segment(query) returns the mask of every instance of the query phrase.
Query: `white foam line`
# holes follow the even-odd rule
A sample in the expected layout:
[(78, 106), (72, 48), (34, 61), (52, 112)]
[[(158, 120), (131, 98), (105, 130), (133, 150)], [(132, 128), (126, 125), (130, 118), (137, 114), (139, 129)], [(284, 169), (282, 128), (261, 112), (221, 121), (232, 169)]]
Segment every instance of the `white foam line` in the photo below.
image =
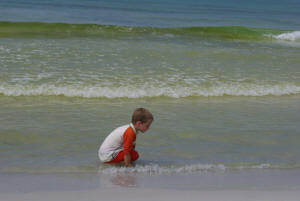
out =
[(226, 166), (223, 164), (196, 164), (180, 166), (161, 166), (157, 164), (151, 164), (147, 165), (135, 165), (137, 166), (131, 168), (121, 167), (112, 167), (104, 168), (99, 170), (100, 173), (109, 174), (128, 173), (137, 174), (135, 173), (148, 174), (176, 174), (181, 173), (185, 174), (194, 173), (198, 173), (212, 171), (224, 171), (228, 169), (236, 170), (247, 169), (267, 169), (280, 168), (280, 166), (279, 166), (268, 164), (251, 165), (245, 166), (237, 166), (229, 167), (231, 166)]
[(189, 97), (193, 96), (198, 97), (204, 96), (205, 97), (216, 97), (228, 95), (229, 96), (266, 96), (270, 95), (274, 96), (293, 95), (300, 93), (300, 86), (287, 83), (286, 84), (274, 85), (274, 86), (251, 84), (240, 84), (232, 85), (226, 84), (205, 88), (174, 86), (170, 87), (166, 86), (161, 88), (152, 86), (147, 86), (139, 88), (135, 88), (131, 86), (111, 87), (89, 86), (78, 86), (72, 85), (62, 86), (58, 86), (50, 84), (44, 84), (36, 86), (30, 85), (19, 85), (21, 84), (14, 85), (0, 84), (0, 94), (7, 96), (59, 96), (93, 98), (132, 98), (155, 97), (169, 97), (174, 98)]
[(106, 174), (127, 173), (146, 173), (153, 174), (174, 173), (188, 173), (213, 170), (219, 170), (223, 171), (226, 169), (224, 165), (221, 164), (217, 165), (203, 164), (187, 165), (180, 167), (171, 166), (169, 167), (160, 166), (156, 164), (151, 164), (149, 165), (136, 165), (138, 166), (132, 168), (120, 167), (112, 167), (106, 168), (101, 170), (101, 172)]
[(289, 32), (277, 35), (272, 35), (270, 36), (276, 39), (283, 40), (293, 41), (300, 40), (300, 31), (295, 31), (293, 32)]

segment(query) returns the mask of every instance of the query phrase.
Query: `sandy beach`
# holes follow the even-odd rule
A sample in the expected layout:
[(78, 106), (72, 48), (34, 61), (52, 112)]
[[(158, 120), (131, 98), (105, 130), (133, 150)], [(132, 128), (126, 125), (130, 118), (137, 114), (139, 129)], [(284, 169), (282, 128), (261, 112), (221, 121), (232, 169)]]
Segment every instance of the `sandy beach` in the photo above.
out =
[(122, 173), (112, 174), (82, 174), (76, 173), (68, 174), (64, 173), (52, 174), (0, 174), (0, 201), (97, 201), (115, 201), (119, 200), (142, 201), (180, 201), (184, 200), (191, 201), (273, 201), (300, 201), (300, 185), (297, 177), (299, 170), (289, 171), (263, 171), (259, 171), (209, 172), (191, 175), (177, 174), (162, 174), (158, 175), (136, 174), (132, 173), (126, 174)]
[(25, 201), (56, 201), (60, 200), (65, 201), (80, 201), (87, 200), (92, 201), (97, 200), (104, 201), (128, 200), (133, 201), (158, 201), (162, 200), (167, 201), (180, 201), (184, 200), (195, 201), (244, 201), (300, 201), (300, 191), (262, 191), (258, 190), (250, 191), (238, 191), (226, 190), (214, 191), (216, 190), (208, 191), (175, 190), (162, 189), (164, 190), (156, 189), (125, 188), (107, 188), (105, 189), (99, 189), (83, 191), (43, 192), (24, 193), (16, 194), (4, 194), (0, 195), (0, 199), (4, 201), (16, 201), (20, 200)]

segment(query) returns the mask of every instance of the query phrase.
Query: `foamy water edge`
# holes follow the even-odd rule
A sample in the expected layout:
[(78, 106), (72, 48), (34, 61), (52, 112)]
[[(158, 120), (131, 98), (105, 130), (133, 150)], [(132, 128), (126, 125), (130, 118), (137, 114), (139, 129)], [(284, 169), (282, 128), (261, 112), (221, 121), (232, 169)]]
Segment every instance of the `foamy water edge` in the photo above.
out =
[(167, 87), (143, 86), (137, 88), (129, 86), (112, 87), (90, 86), (60, 86), (44, 84), (38, 86), (28, 85), (0, 85), (0, 94), (7, 96), (60, 96), (71, 97), (94, 98), (132, 98), (167, 97), (175, 98), (194, 97), (210, 97), (233, 96), (274, 96), (295, 95), (300, 93), (300, 85), (286, 83), (288, 84), (269, 85), (251, 84), (225, 84), (208, 87), (200, 87), (192, 86), (194, 87), (174, 86)]
[(100, 165), (98, 168), (93, 166), (72, 166), (62, 167), (40, 168), (25, 168), (25, 167), (0, 168), (0, 172), (22, 173), (96, 173), (109, 175), (124, 174), (143, 174), (150, 175), (173, 174), (188, 174), (214, 172), (237, 171), (260, 170), (300, 169), (300, 165), (298, 164), (291, 165), (285, 164), (272, 164), (266, 163), (250, 165), (248, 164), (242, 165), (244, 164), (235, 165), (231, 164), (199, 164), (177, 165), (161, 165), (153, 163), (148, 164), (138, 164), (134, 167), (115, 166), (107, 165)]
[(152, 174), (156, 175), (163, 174), (189, 174), (193, 173), (214, 172), (224, 172), (228, 170), (238, 170), (271, 169), (282, 169), (299, 168), (298, 166), (294, 166), (276, 165), (265, 163), (260, 164), (252, 165), (239, 165), (233, 166), (222, 164), (193, 164), (181, 166), (161, 166), (157, 164), (141, 165), (137, 165), (134, 167), (126, 168), (128, 167), (106, 167), (99, 169), (99, 173), (108, 174), (120, 174), (124, 173), (135, 174)]

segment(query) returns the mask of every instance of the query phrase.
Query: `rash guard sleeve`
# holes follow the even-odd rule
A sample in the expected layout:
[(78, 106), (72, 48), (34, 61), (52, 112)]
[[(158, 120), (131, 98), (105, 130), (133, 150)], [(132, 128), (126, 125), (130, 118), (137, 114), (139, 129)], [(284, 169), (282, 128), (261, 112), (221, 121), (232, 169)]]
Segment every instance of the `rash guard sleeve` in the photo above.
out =
[(134, 143), (136, 139), (136, 137), (135, 133), (131, 127), (129, 127), (125, 132), (123, 136), (124, 145), (123, 145), (124, 150), (124, 154), (130, 154), (132, 150), (135, 146)]

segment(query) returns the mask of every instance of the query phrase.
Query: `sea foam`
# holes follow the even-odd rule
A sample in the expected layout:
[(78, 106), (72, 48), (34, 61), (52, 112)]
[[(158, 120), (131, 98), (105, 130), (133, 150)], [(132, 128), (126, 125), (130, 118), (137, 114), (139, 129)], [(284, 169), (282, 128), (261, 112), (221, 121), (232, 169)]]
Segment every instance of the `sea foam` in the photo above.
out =
[(148, 164), (146, 165), (137, 165), (134, 167), (127, 168), (125, 167), (116, 167), (114, 166), (101, 168), (99, 169), (99, 173), (108, 174), (120, 174), (124, 173), (135, 174), (139, 173), (140, 174), (182, 174), (200, 173), (209, 172), (214, 172), (218, 171), (219, 172), (223, 172), (227, 170), (231, 170), (254, 169), (270, 169), (285, 168), (289, 168), (283, 166), (267, 164), (247, 165), (237, 165), (233, 166), (222, 164), (192, 164), (180, 166), (170, 165), (172, 166), (163, 166), (156, 164)]
[(277, 35), (272, 35), (273, 38), (281, 40), (295, 41), (300, 40), (300, 31), (293, 31), (295, 32), (290, 32)]
[(218, 170), (223, 171), (227, 168), (222, 164), (216, 164), (218, 165), (210, 164), (196, 164), (181, 166), (161, 166), (157, 164), (150, 164), (148, 165), (135, 165), (137, 166), (131, 168), (123, 167), (114, 167), (104, 168), (99, 170), (100, 173), (108, 174), (127, 173), (140, 173), (159, 174), (163, 174), (168, 173), (166, 174), (177, 173), (187, 173), (200, 172), (212, 170)]
[(162, 87), (149, 85), (141, 86), (138, 88), (126, 85), (117, 87), (111, 86), (95, 86), (69, 85), (61, 85), (61, 86), (52, 84), (30, 85), (24, 85), (18, 84), (12, 85), (4, 84), (0, 84), (0, 94), (7, 96), (62, 96), (71, 97), (94, 98), (141, 98), (164, 97), (176, 98), (193, 97), (210, 97), (233, 96), (274, 96), (295, 95), (300, 93), (300, 86), (292, 83), (282, 83), (275, 85), (268, 85), (248, 83), (249, 84), (242, 83), (228, 84), (225, 83), (207, 87), (203, 86), (184, 86), (180, 85), (176, 86), (166, 86)]

